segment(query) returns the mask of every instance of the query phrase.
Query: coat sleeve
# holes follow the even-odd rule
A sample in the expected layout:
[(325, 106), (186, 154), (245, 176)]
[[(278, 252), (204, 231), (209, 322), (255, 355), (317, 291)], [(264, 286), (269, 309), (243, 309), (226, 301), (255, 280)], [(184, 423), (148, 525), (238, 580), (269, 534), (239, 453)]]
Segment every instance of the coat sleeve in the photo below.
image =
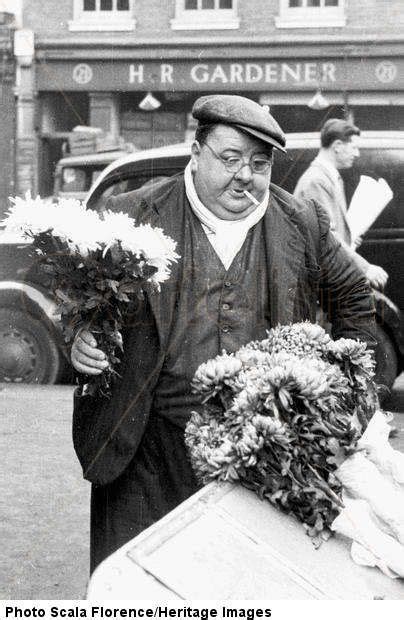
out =
[(295, 190), (294, 195), (297, 198), (305, 201), (310, 200), (314, 201), (316, 204), (320, 204), (327, 213), (329, 218), (331, 230), (354, 262), (365, 275), (370, 265), (367, 260), (357, 253), (341, 236), (338, 232), (335, 217), (335, 201), (334, 197), (326, 186), (319, 180), (305, 181), (303, 177), (298, 183)]
[(320, 205), (313, 203), (317, 214), (319, 230), (319, 264), (320, 268), (319, 291), (319, 298), (322, 308), (327, 315), (332, 325), (332, 334), (334, 338), (343, 337), (364, 340), (373, 350), (376, 346), (375, 329), (375, 312), (373, 295), (364, 274), (352, 260), (349, 254), (330, 229), (328, 215)]
[(123, 212), (133, 218), (137, 221), (139, 216), (139, 209), (141, 202), (137, 190), (115, 196), (110, 196), (105, 203), (102, 209), (102, 212), (109, 210), (115, 212)]

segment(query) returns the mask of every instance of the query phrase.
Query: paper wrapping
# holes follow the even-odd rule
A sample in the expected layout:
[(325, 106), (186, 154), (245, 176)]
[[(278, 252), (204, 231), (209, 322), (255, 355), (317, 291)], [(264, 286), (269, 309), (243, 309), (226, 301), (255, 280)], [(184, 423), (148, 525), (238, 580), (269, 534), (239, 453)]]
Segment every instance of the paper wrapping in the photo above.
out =
[(390, 430), (389, 417), (382, 412), (377, 410), (358, 444), (358, 451), (343, 462), (336, 473), (343, 486), (343, 500), (345, 507), (331, 525), (332, 529), (352, 539), (351, 556), (357, 564), (379, 567), (382, 572), (391, 577), (404, 577), (404, 454), (392, 448), (388, 439)]
[(375, 179), (365, 175), (361, 175), (359, 183), (352, 197), (347, 214), (347, 219), (351, 234), (353, 248), (360, 244), (360, 239), (367, 231), (393, 197), (393, 193), (387, 182), (383, 178)]

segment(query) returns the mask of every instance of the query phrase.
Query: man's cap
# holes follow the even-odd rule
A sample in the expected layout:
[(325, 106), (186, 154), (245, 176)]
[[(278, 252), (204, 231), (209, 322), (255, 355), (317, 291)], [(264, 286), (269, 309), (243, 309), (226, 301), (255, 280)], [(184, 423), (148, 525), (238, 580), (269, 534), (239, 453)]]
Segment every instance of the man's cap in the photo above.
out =
[(280, 150), (285, 151), (286, 138), (283, 132), (279, 125), (266, 108), (248, 98), (236, 95), (208, 95), (198, 98), (195, 102), (192, 111), (193, 117), (198, 120), (199, 124), (212, 124), (217, 123), (235, 126)]

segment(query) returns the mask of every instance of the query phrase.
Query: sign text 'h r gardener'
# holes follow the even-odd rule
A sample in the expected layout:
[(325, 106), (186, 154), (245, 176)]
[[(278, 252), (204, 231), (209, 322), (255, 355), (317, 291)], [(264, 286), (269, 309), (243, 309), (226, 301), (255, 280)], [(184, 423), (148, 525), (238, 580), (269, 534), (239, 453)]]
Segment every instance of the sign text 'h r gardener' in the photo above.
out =
[[(262, 83), (270, 84), (289, 83), (302, 83), (307, 84), (320, 83), (332, 83), (336, 81), (336, 65), (332, 62), (295, 62), (235, 63), (200, 63), (189, 66), (189, 78), (196, 84), (214, 83), (219, 84), (240, 84), (249, 83), (253, 84)], [(161, 63), (159, 74), (154, 77), (163, 85), (175, 84), (177, 81), (175, 73), (176, 68), (173, 64)], [(141, 84), (146, 81), (145, 64), (129, 64), (129, 84)]]

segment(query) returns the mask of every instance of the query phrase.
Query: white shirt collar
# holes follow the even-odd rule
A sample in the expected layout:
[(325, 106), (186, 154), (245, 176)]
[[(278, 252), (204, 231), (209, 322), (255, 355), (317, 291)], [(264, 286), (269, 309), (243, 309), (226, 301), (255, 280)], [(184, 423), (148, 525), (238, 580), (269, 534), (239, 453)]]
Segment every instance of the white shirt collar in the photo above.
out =
[(250, 229), (261, 220), (265, 213), (268, 205), (269, 197), (269, 189), (265, 194), (264, 198), (260, 204), (248, 215), (243, 219), (231, 221), (220, 219), (207, 208), (200, 200), (196, 192), (193, 180), (191, 168), (191, 162), (189, 162), (184, 171), (184, 177), (186, 194), (193, 211), (200, 221), (209, 240), (224, 266), (228, 269), (236, 255), (242, 246)]
[(209, 210), (200, 200), (196, 192), (191, 171), (191, 162), (189, 162), (185, 169), (184, 176), (186, 193), (192, 209), (203, 224), (214, 232), (219, 228), (225, 227), (230, 229), (245, 228), (249, 229), (259, 221), (263, 216), (267, 208), (269, 197), (269, 190), (267, 190), (263, 199), (259, 205), (248, 215), (245, 218), (237, 220), (224, 220), (218, 217)]

